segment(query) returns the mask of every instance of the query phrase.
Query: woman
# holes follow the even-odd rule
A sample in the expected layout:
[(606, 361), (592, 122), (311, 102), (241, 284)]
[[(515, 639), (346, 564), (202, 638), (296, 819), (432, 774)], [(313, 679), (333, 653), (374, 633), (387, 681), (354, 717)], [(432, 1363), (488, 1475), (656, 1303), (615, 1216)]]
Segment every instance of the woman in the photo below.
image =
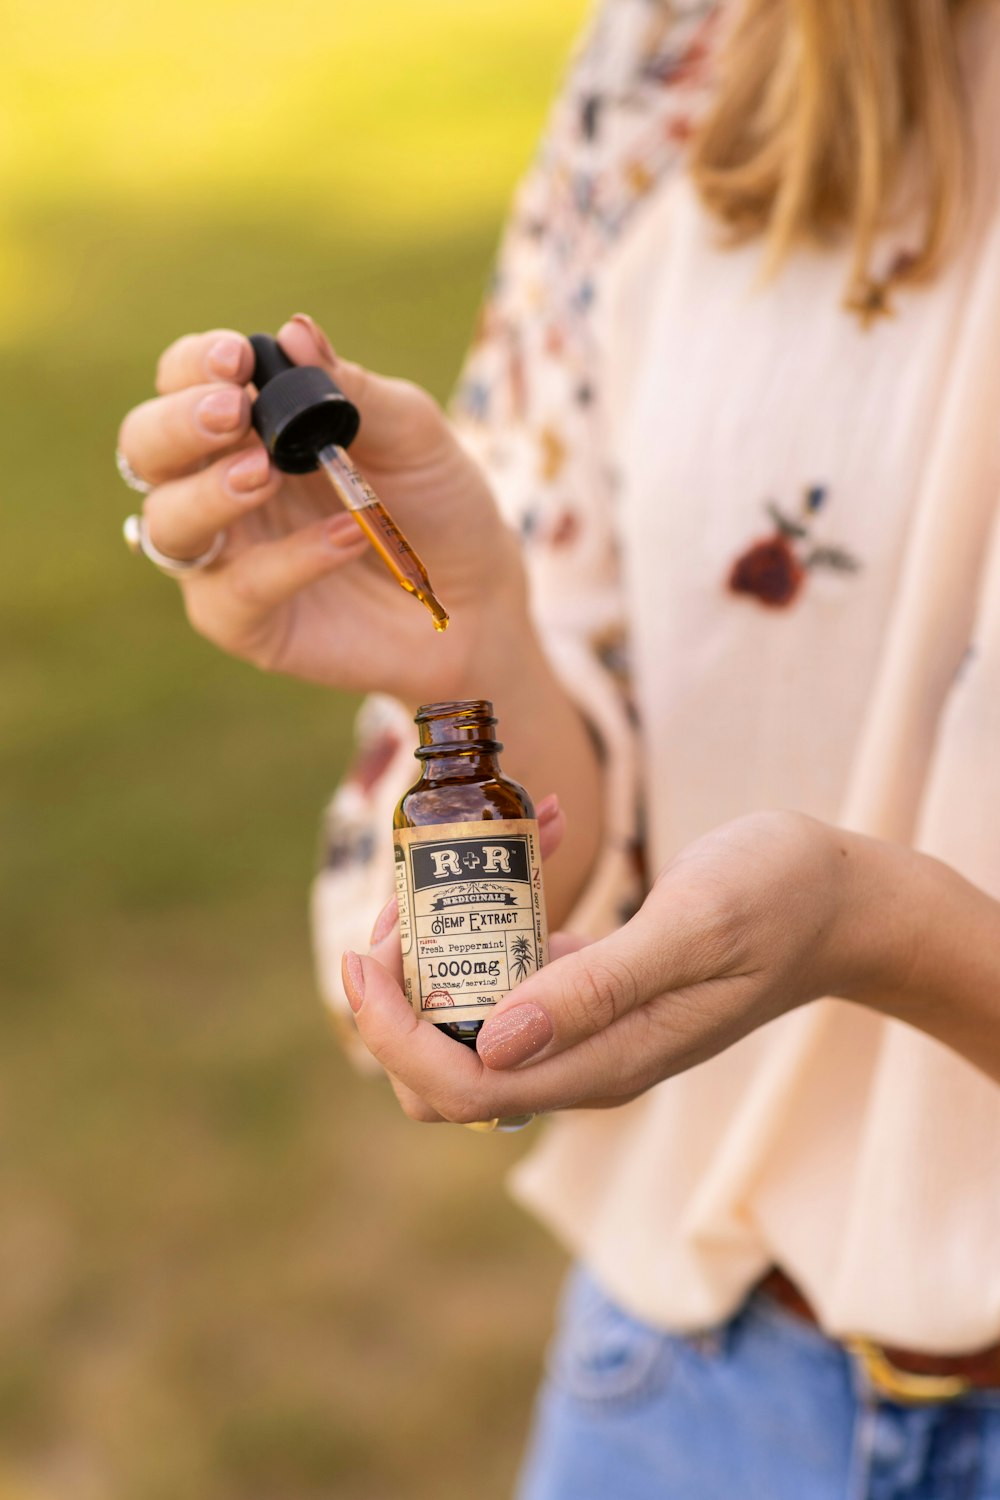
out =
[[(548, 868), (549, 915), (569, 928), (557, 961), (517, 990), (481, 1031), (478, 1056), (413, 1021), (399, 989), (391, 903), (375, 923), (373, 956), (345, 958), (346, 991), (359, 1033), (414, 1119), (466, 1121), (557, 1110), (516, 1189), (578, 1255), (522, 1491), (525, 1498), (1000, 1496), (1000, 808), (996, 785), (1000, 719), (1000, 338), (1000, 17), (992, 0), (813, 0), (670, 4), (611, 0), (597, 17), (520, 198), (458, 406), (476, 464), (423, 393), (340, 361), (308, 318), (293, 319), (279, 335), (293, 359), (326, 364), (365, 412), (356, 458), (424, 556), (454, 624), (442, 640), (371, 560), (349, 517), (328, 518), (322, 488), (273, 473), (248, 428), (249, 348), (234, 334), (189, 336), (162, 357), (158, 399), (130, 413), (120, 435), (126, 464), (149, 483), (147, 534), (162, 556), (214, 560), (181, 579), (192, 623), (225, 648), (275, 670), (388, 695), (369, 703), (361, 762), (333, 802), (330, 862), (316, 892), (325, 967), (389, 893), (387, 864), (370, 853), (410, 763), (409, 709), (420, 700), (489, 695), (500, 711), (508, 773), (560, 799), (566, 836)], [(633, 915), (642, 855), (659, 874)]]

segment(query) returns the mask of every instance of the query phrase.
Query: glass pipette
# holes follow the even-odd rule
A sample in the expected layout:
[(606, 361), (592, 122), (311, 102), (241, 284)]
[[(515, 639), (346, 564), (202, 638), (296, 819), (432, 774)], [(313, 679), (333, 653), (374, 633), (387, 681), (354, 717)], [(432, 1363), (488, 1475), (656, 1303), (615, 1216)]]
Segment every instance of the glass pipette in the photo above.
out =
[(427, 570), (419, 556), (341, 446), (331, 443), (319, 450), (318, 459), (341, 503), (350, 512), (378, 555), (401, 586), (416, 597), (430, 612), (436, 630), (443, 631), (448, 627), (449, 616), (434, 593)]

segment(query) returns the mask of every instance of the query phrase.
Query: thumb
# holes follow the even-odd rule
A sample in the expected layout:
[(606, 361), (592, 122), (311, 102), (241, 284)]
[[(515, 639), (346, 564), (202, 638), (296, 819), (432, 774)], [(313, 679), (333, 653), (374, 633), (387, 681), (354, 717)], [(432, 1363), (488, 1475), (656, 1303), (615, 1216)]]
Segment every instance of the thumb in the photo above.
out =
[(600, 1032), (670, 986), (666, 968), (648, 918), (641, 922), (641, 914), (606, 938), (574, 951), (566, 951), (515, 989), (482, 1026), (476, 1047), (483, 1062), (492, 1069), (515, 1067), (526, 1061), (551, 1057)]
[(299, 365), (316, 365), (325, 370), (357, 407), (361, 415), (361, 426), (350, 453), (359, 464), (398, 469), (421, 465), (433, 458), (438, 444), (447, 440), (451, 432), (440, 406), (428, 392), (410, 381), (383, 376), (337, 356), (325, 333), (309, 315), (299, 313), (285, 323), (278, 332), (278, 340), (288, 357)]

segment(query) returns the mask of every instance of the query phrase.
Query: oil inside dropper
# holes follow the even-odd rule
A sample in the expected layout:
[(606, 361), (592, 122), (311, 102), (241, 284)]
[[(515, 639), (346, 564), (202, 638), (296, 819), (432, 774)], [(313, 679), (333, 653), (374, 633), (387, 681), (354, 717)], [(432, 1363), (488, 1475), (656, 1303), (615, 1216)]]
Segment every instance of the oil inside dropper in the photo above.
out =
[(375, 550), (402, 588), (415, 596), (431, 614), (435, 630), (440, 632), (448, 628), (449, 616), (435, 594), (424, 564), (377, 496), (353, 464), (343, 448), (335, 444), (327, 444), (317, 455), (323, 470), (342, 504), (353, 516)]

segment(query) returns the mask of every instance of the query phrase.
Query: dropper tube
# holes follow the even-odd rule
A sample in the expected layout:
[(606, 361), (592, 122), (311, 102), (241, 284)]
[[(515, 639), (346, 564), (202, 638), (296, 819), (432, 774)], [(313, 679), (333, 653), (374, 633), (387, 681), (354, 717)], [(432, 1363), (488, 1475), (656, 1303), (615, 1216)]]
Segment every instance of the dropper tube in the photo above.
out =
[(319, 463), (343, 506), (350, 512), (376, 552), (401, 586), (416, 597), (430, 611), (435, 630), (442, 631), (448, 627), (449, 616), (434, 593), (428, 573), (421, 559), (342, 447), (331, 442), (317, 452)]

